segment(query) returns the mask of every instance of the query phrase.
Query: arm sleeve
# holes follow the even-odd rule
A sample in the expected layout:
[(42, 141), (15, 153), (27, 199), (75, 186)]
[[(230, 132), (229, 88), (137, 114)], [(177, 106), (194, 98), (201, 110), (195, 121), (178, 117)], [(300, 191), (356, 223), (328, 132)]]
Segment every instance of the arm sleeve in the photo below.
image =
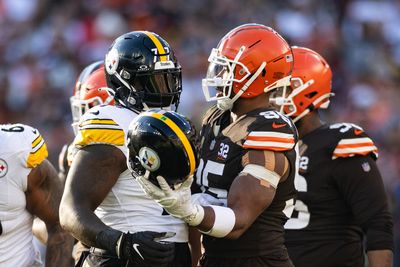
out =
[(380, 173), (375, 161), (369, 156), (354, 156), (356, 157), (338, 159), (338, 164), (335, 170), (335, 180), (340, 191), (341, 191), (346, 202), (351, 208), (354, 217), (357, 224), (361, 226), (366, 236), (366, 247), (367, 251), (372, 250), (377, 250), (388, 249), (393, 250), (393, 225), (392, 216), (388, 209), (387, 198)]

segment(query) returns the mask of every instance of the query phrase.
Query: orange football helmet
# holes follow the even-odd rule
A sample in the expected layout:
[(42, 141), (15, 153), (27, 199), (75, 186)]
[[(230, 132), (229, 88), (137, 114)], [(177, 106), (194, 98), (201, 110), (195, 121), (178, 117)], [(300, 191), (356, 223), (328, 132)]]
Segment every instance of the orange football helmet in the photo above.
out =
[[(203, 92), (207, 101), (216, 101), (219, 108), (223, 110), (227, 110), (232, 108), (233, 104), (239, 97), (246, 98), (251, 98), (270, 91), (279, 87), (290, 85), (290, 76), (293, 64), (293, 57), (290, 46), (287, 43), (278, 33), (271, 28), (260, 24), (245, 24), (235, 28), (223, 37), (219, 43), (218, 47), (213, 49), (208, 60), (210, 63), (208, 68), (207, 75), (202, 81)], [(211, 91), (216, 92), (212, 95)]]
[(76, 134), (77, 130), (77, 126), (81, 117), (86, 111), (95, 106), (100, 104), (109, 105), (114, 105), (115, 103), (113, 93), (113, 91), (107, 87), (103, 62), (99, 61), (91, 64), (84, 69), (81, 73), (76, 83), (74, 90), (74, 95), (70, 99), (73, 121), (72, 126)]
[(294, 57), (294, 64), (289, 92), (286, 92), (286, 87), (282, 88), (283, 90), (279, 95), (275, 95), (271, 97), (272, 100), (276, 105), (281, 107), (281, 112), (293, 118), (294, 123), (299, 120), (311, 111), (318, 108), (327, 109), (330, 102), (329, 98), (334, 95), (331, 91), (332, 72), (330, 66), (323, 57), (313, 50), (306, 48), (293, 46), (292, 49)]

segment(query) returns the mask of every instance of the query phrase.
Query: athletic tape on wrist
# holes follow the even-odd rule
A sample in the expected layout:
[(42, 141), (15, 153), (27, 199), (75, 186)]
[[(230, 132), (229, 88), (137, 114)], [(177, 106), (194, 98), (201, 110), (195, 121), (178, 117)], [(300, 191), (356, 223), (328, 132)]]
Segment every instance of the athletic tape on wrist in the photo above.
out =
[(275, 172), (269, 170), (262, 166), (257, 165), (253, 164), (247, 164), (241, 172), (242, 173), (246, 173), (251, 175), (257, 179), (266, 181), (270, 184), (276, 189), (280, 180), (280, 176)]
[(234, 214), (233, 210), (227, 207), (224, 207), (211, 205), (210, 207), (214, 210), (215, 218), (215, 220), (212, 228), (207, 232), (201, 231), (203, 233), (212, 236), (220, 238), (224, 237), (230, 233), (234, 227), (236, 220), (235, 214)]

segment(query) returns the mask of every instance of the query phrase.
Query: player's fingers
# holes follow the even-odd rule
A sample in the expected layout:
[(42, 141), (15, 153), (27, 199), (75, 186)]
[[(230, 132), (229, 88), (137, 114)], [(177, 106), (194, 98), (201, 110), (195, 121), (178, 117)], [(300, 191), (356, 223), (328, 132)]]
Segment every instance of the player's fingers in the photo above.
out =
[(153, 184), (153, 183), (142, 176), (141, 176), (137, 178), (137, 179), (143, 190), (144, 190), (146, 194), (153, 198), (157, 198), (157, 199), (161, 198), (165, 196), (164, 192), (159, 188)]
[(187, 188), (191, 187), (191, 185), (193, 181), (193, 176), (190, 176), (189, 178), (182, 183), (181, 187), (183, 188)]
[(162, 176), (157, 176), (157, 180), (160, 186), (160, 187), (167, 196), (171, 195), (172, 194), (172, 190), (169, 185), (166, 181)]

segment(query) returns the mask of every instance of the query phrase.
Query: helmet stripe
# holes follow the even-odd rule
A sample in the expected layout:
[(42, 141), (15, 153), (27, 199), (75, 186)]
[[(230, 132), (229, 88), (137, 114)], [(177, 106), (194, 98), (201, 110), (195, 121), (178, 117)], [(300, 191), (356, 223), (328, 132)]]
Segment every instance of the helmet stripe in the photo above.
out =
[(152, 113), (151, 116), (160, 120), (169, 126), (174, 133), (178, 136), (182, 143), (184, 147), (189, 158), (190, 174), (191, 176), (194, 172), (196, 163), (195, 159), (195, 155), (192, 147), (187, 137), (183, 132), (176, 124), (176, 123), (167, 117), (161, 114), (157, 113)]
[(158, 55), (164, 55), (162, 56), (158, 56), (160, 57), (160, 61), (167, 61), (167, 56), (165, 55), (166, 53), (164, 48), (159, 39), (152, 33), (147, 31), (143, 31), (144, 35), (145, 34), (152, 40), (156, 47), (158, 52)]

